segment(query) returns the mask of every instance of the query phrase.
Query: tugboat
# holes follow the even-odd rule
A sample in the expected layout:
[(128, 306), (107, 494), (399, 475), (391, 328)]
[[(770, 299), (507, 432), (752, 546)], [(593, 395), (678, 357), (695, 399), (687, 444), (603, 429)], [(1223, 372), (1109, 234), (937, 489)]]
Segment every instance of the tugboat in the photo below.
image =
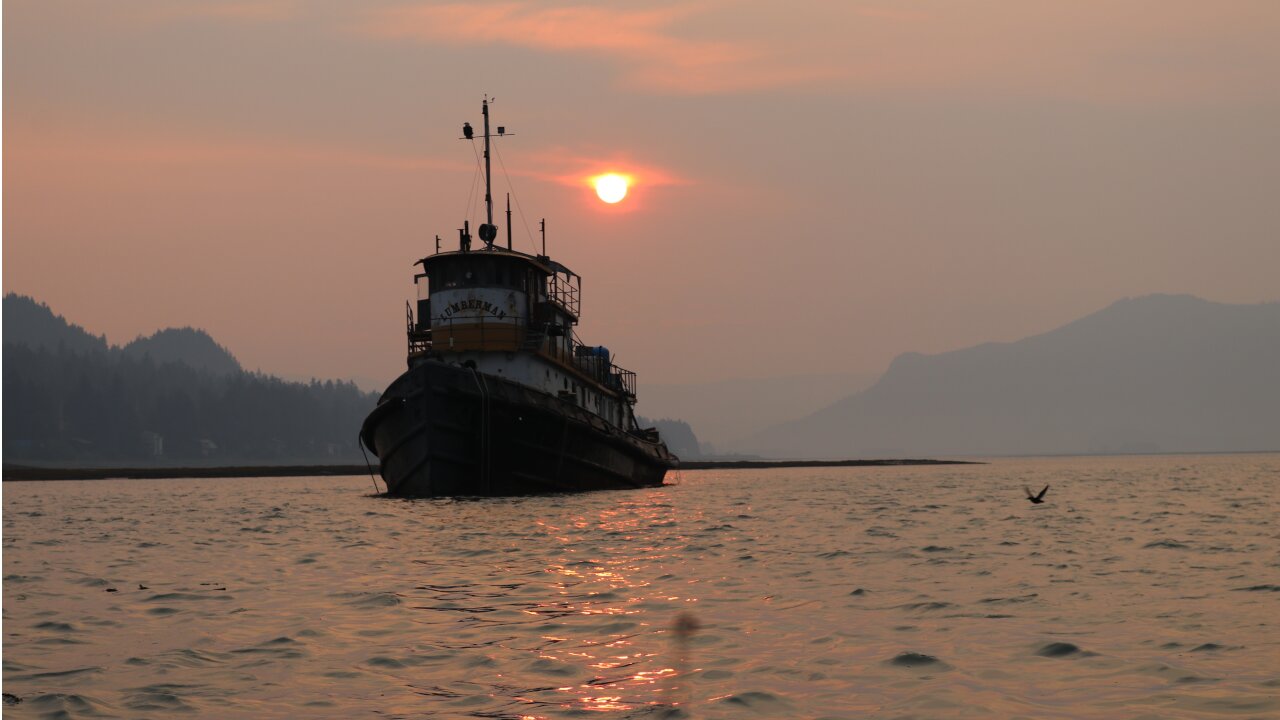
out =
[[(508, 198), (506, 248), (496, 245), (490, 173), (489, 98), (482, 103), (486, 220), (477, 230), (482, 244), (473, 249), (469, 219), (459, 231), (458, 250), (437, 252), (416, 262), (417, 309), (406, 303), (408, 369), (390, 384), (361, 427), (360, 441), (378, 457), (388, 495), (406, 497), (499, 496), (659, 486), (678, 461), (653, 428), (639, 428), (633, 409), (636, 399), (636, 374), (616, 365), (608, 348), (583, 344), (573, 331), (581, 315), (581, 277), (546, 254), (545, 220), (542, 224), (542, 254), (531, 255), (512, 250)], [(467, 122), (463, 139), (472, 140), (475, 132)]]

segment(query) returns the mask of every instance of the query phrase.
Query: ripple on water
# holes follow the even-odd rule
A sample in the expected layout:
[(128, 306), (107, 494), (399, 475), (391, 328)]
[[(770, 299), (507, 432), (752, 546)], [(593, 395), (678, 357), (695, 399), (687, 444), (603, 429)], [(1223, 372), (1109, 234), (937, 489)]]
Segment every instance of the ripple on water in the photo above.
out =
[(898, 609), (902, 609), (924, 613), (938, 611), (954, 607), (956, 606), (952, 603), (943, 601), (925, 601), (923, 602), (909, 603), (897, 606)]
[(196, 710), (193, 706), (184, 701), (179, 695), (167, 690), (146, 688), (123, 692), (123, 704), (130, 709), (147, 712), (190, 712)]
[(33, 576), (17, 574), (7, 574), (3, 576), (3, 583), (7, 585), (12, 584), (26, 583), (40, 581), (44, 579), (42, 576)]
[(402, 604), (400, 597), (391, 592), (359, 592), (355, 593), (333, 593), (332, 597), (341, 598), (344, 604), (351, 607), (366, 609), (379, 609), (398, 606)]
[(724, 698), (720, 702), (728, 706), (748, 709), (759, 713), (783, 711), (791, 705), (785, 699), (772, 693), (761, 691), (746, 691), (748, 692), (737, 693)]
[(58, 637), (47, 637), (38, 639), (34, 641), (35, 644), (44, 645), (84, 645), (89, 643), (84, 641), (66, 637), (56, 636)]
[(215, 594), (201, 594), (182, 592), (169, 592), (167, 593), (155, 594), (145, 599), (144, 602), (198, 602), (211, 600), (216, 601), (227, 601), (233, 598), (231, 595), (221, 593)]
[(66, 680), (77, 679), (103, 672), (103, 668), (98, 666), (92, 666), (59, 671), (49, 671), (28, 673), (12, 674), (5, 677), (5, 681), (23, 681)]
[(1035, 654), (1043, 657), (1060, 658), (1074, 656), (1085, 656), (1094, 654), (1084, 651), (1076, 645), (1068, 642), (1051, 642), (1039, 648)]
[(1144, 549), (1154, 548), (1175, 549), (1188, 549), (1190, 545), (1171, 539), (1164, 539), (1161, 540), (1150, 542), (1143, 546)]
[(950, 669), (950, 665), (935, 657), (927, 654), (910, 651), (905, 651), (887, 661), (889, 665), (905, 668), (918, 668), (943, 670)]
[(1261, 696), (1257, 695), (1237, 695), (1232, 697), (1215, 697), (1190, 699), (1185, 703), (1187, 707), (1212, 713), (1216, 715), (1223, 714), (1239, 715), (1246, 714), (1255, 717), (1262, 717), (1265, 712), (1270, 717), (1274, 717), (1273, 712), (1280, 710), (1280, 700), (1274, 695)]
[(411, 662), (401, 659), (383, 656), (375, 656), (368, 659), (365, 663), (377, 668), (396, 669), (405, 668), (419, 663)]
[(302, 644), (291, 638), (282, 636), (253, 646), (231, 650), (231, 653), (243, 655), (256, 655), (280, 659), (294, 659), (304, 657), (305, 653)]
[(1280, 585), (1270, 584), (1262, 584), (1258, 585), (1237, 588), (1233, 588), (1234, 591), (1247, 592), (1280, 592)]
[(92, 577), (82, 577), (71, 581), (76, 584), (89, 587), (105, 587), (111, 584), (108, 580), (102, 578)]
[(540, 658), (531, 662), (524, 664), (523, 669), (535, 675), (558, 678), (571, 678), (581, 673), (577, 666), (563, 662), (546, 658)]
[(1026, 595), (1010, 597), (997, 597), (983, 598), (978, 602), (986, 604), (1016, 604), (1030, 602), (1039, 597), (1039, 593), (1031, 593)]
[(63, 718), (104, 716), (109, 717), (117, 716), (106, 703), (91, 696), (71, 693), (48, 693), (26, 699), (26, 706), (24, 710), (35, 711), (40, 718), (58, 719)]
[(1180, 685), (1214, 683), (1220, 682), (1220, 679), (1216, 678), (1212, 678), (1190, 675), (1184, 675), (1175, 679), (1174, 682)]

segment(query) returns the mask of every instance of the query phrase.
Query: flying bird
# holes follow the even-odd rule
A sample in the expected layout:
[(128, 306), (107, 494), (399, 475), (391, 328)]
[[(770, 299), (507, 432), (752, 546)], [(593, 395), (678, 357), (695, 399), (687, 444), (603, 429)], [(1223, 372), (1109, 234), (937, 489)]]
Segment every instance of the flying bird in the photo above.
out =
[(1044, 497), (1050, 487), (1047, 484), (1040, 492), (1038, 495), (1033, 495), (1029, 489), (1024, 485), (1024, 489), (1027, 495), (1027, 499), (1034, 504), (1040, 504), (1044, 502)]

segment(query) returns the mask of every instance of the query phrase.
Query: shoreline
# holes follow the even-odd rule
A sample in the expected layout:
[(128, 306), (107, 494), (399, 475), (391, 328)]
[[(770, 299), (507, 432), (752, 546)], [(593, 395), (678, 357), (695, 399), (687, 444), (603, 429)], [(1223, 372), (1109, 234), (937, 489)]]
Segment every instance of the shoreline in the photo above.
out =
[[(5, 465), (3, 469), (3, 481), (86, 480), (113, 479), (152, 479), (272, 477), (339, 476), (368, 475), (371, 469), (363, 465), (301, 465), (255, 466), (165, 467), (123, 467), (63, 468)], [(377, 472), (377, 467), (373, 466), (373, 472)]]
[(720, 461), (696, 461), (682, 462), (676, 469), (680, 470), (785, 468), (858, 467), (926, 466), (935, 465), (979, 465), (988, 463), (980, 461), (926, 459), (866, 459), (866, 460), (746, 460)]
[[(17, 465), (4, 465), (3, 470), (3, 481), (47, 481), (70, 480), (214, 478), (263, 477), (350, 476), (375, 474), (378, 466), (347, 465), (214, 466), (206, 467), (119, 467), (60, 468)], [(920, 459), (826, 460), (692, 461), (681, 463), (675, 470), (796, 468), (801, 467), (878, 467), (985, 464), (973, 461)]]

